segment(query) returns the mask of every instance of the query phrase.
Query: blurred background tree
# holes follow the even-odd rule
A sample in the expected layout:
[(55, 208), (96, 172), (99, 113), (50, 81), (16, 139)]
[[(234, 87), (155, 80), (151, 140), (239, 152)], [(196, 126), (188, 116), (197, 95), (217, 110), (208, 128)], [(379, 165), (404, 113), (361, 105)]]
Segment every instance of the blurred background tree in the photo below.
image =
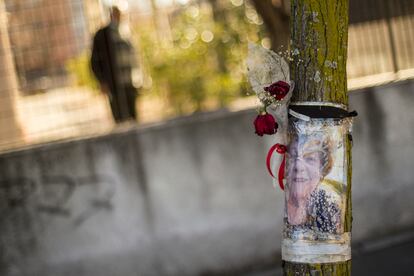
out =
[(207, 1), (193, 1), (183, 5), (175, 4), (173, 11), (167, 14), (171, 37), (164, 32), (165, 25), (161, 21), (166, 14), (159, 11), (156, 2), (152, 1), (153, 24), (143, 27), (137, 24), (131, 26), (133, 34), (137, 35), (141, 50), (143, 54), (143, 62), (151, 78), (151, 90), (154, 96), (164, 101), (166, 115), (179, 115), (225, 107), (236, 98), (246, 96), (248, 89), (247, 84), (244, 78), (245, 68), (244, 62), (247, 51), (247, 41), (259, 43), (268, 48), (271, 46), (271, 40), (266, 35), (262, 20), (251, 3), (241, 0), (224, 1), (220, 0), (209, 0)]
[(257, 12), (262, 18), (268, 32), (271, 42), (271, 48), (274, 50), (278, 50), (282, 46), (286, 46), (288, 42), (289, 38), (289, 29), (290, 7), (290, 0), (251, 0)]
[[(278, 50), (287, 45), (288, 33), (288, 0), (212, 0), (168, 1), (146, 0), (146, 10), (130, 1), (129, 18), (131, 39), (138, 50), (144, 73), (144, 90), (141, 102), (151, 102), (152, 109), (162, 114), (157, 117), (166, 118), (226, 107), (235, 100), (248, 95), (250, 88), (244, 76), (248, 41), (260, 44), (266, 48), (272, 48)], [(77, 85), (90, 87), (95, 90), (98, 88), (96, 82), (90, 73), (88, 57), (89, 50), (79, 56), (69, 60), (65, 69), (75, 76)]]

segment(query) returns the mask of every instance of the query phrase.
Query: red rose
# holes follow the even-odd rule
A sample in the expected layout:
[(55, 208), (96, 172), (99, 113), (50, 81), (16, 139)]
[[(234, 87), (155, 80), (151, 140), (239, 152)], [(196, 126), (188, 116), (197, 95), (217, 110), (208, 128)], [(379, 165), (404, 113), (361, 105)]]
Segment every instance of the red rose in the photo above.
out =
[(268, 92), (278, 100), (280, 100), (284, 98), (289, 91), (290, 87), (291, 86), (287, 83), (283, 81), (279, 81), (275, 83), (274, 83), (269, 86), (264, 88), (264, 90)]
[(276, 133), (278, 126), (274, 118), (271, 114), (265, 113), (267, 114), (262, 115), (258, 115), (254, 121), (255, 131), (256, 135), (262, 136), (265, 134), (270, 134), (268, 135), (274, 134)]

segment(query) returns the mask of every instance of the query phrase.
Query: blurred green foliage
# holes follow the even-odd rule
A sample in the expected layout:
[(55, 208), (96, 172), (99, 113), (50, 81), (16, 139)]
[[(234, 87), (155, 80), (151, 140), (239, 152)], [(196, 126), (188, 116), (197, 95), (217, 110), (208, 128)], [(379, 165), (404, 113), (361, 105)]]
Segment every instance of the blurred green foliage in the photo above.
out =
[[(157, 30), (156, 23), (143, 26), (141, 21), (137, 21), (137, 25), (130, 25), (133, 44), (139, 45), (138, 49), (142, 65), (146, 74), (145, 79), (151, 79), (151, 85), (144, 85), (148, 91), (143, 92), (157, 98), (163, 103), (165, 116), (173, 116), (225, 107), (236, 98), (246, 96), (250, 88), (245, 78), (245, 62), (248, 40), (259, 44), (266, 37), (263, 24), (252, 6), (241, 0), (221, 1), (219, 11), (213, 9), (213, 6), (204, 1), (181, 6), (169, 15), (169, 20), (171, 39), (163, 38), (164, 30)], [(76, 79), (77, 85), (90, 87), (95, 90), (99, 87), (91, 71), (89, 62), (90, 56), (89, 50), (68, 62), (66, 68)]]
[[(155, 29), (153, 24), (149, 27), (132, 26), (133, 32), (139, 35), (144, 62), (152, 79), (152, 85), (151, 89), (154, 95), (166, 101), (167, 111), (170, 115), (178, 115), (224, 107), (237, 97), (245, 96), (250, 88), (245, 79), (245, 61), (248, 41), (260, 43), (265, 36), (264, 27), (259, 17), (249, 16), (256, 11), (251, 6), (240, 1), (221, 1), (220, 10), (214, 15), (214, 8), (206, 2), (195, 3), (182, 7), (169, 16), (172, 41), (163, 41)], [(233, 2), (239, 2), (238, 6), (231, 3)]]
[(86, 86), (91, 88), (96, 91), (99, 87), (98, 83), (95, 78), (92, 72), (90, 65), (90, 50), (86, 50), (81, 54), (75, 58), (69, 59), (66, 63), (66, 69), (71, 75), (75, 77), (76, 85), (81, 86)]

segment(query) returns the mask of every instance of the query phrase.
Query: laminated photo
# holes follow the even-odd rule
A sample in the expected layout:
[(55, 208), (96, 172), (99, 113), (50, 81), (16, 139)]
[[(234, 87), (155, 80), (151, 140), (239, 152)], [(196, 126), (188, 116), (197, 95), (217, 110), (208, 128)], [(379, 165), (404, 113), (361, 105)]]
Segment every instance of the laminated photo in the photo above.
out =
[[(308, 121), (292, 118), (289, 122), (289, 127), (288, 131), (289, 141), (287, 156), (285, 198), (284, 235), (282, 250), (284, 260), (299, 262), (327, 262), (342, 261), (350, 257), (350, 233), (344, 232), (344, 224), (346, 208), (347, 180), (346, 147), (346, 136), (349, 132), (350, 124), (350, 119), (312, 119)], [(322, 254), (328, 248), (333, 252), (330, 256)]]

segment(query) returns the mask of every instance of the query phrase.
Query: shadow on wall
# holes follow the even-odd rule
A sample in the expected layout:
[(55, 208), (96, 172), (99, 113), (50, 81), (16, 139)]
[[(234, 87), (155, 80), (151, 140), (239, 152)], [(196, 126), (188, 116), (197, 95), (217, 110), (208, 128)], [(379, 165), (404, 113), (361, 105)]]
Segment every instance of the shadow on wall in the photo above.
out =
[(367, 131), (367, 135), (371, 138), (368, 144), (370, 148), (373, 157), (373, 162), (375, 162), (379, 173), (385, 173), (388, 166), (388, 160), (384, 150), (384, 146), (386, 143), (386, 138), (384, 134), (384, 130), (386, 129), (385, 120), (386, 115), (381, 105), (381, 102), (377, 99), (380, 95), (375, 94), (375, 88), (367, 88), (360, 92), (362, 97), (363, 103), (365, 105), (368, 112), (364, 112), (364, 117), (359, 117), (358, 119), (366, 121)]

